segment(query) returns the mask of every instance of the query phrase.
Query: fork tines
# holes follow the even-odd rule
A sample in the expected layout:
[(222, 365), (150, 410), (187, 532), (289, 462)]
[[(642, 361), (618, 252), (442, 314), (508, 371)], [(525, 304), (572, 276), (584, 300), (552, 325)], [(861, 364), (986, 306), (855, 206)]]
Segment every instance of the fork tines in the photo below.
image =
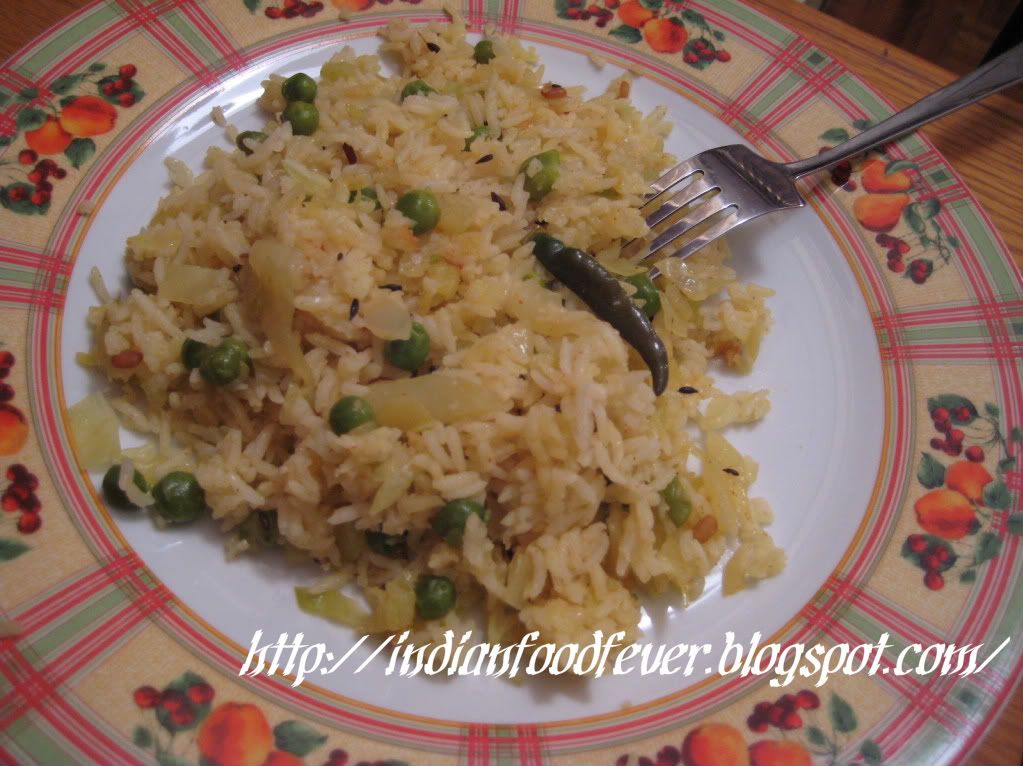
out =
[[(701, 155), (697, 156), (672, 168), (651, 185), (652, 190), (643, 209), (649, 212), (645, 219), (654, 234), (647, 253), (640, 260), (649, 260), (674, 243), (682, 246), (671, 255), (684, 259), (737, 224), (738, 220), (737, 206), (723, 198), (721, 187), (699, 161)], [(698, 227), (704, 228), (699, 235), (680, 242), (684, 236)]]

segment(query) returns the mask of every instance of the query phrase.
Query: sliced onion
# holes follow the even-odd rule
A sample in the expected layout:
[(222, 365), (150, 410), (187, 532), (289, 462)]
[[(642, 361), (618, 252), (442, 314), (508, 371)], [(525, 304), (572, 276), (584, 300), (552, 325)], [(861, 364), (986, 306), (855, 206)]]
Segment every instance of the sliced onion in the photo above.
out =
[(306, 382), (312, 381), (312, 372), (302, 353), (299, 335), (293, 328), (295, 309), (294, 297), (298, 281), (292, 267), (295, 260), (288, 249), (276, 239), (256, 240), (249, 252), (249, 264), (257, 281), (259, 293), (259, 304), (263, 309), (260, 316), (262, 327), (274, 351)]
[(309, 195), (328, 194), (331, 188), (330, 180), (324, 175), (311, 169), (292, 159), (284, 159), (282, 165), (289, 176)]
[(439, 372), (414, 378), (380, 382), (370, 385), (365, 397), (373, 409), (378, 423), (406, 430), (416, 428), (434, 421), (446, 424), (483, 417), (503, 411), (503, 399), (488, 387), (476, 382), (452, 377)]
[(337, 591), (332, 591), (317, 593), (302, 587), (294, 587), (295, 597), (299, 608), (308, 613), (323, 617), (332, 621), (361, 630), (369, 617), (368, 613), (352, 599)]
[(90, 471), (105, 469), (118, 460), (121, 452), (119, 434), (119, 424), (116, 414), (102, 393), (97, 392), (92, 394), (69, 408), (68, 413), (71, 433), (83, 465)]
[(375, 494), (368, 513), (373, 516), (378, 514), (394, 505), (397, 501), (406, 495), (413, 482), (413, 474), (410, 466), (404, 461), (391, 460), (381, 465), (377, 473), (378, 479), (383, 479)]
[(374, 293), (362, 305), (361, 314), (366, 328), (375, 336), (383, 340), (405, 340), (410, 337), (412, 328), (412, 317), (400, 294), (396, 292), (380, 290)]
[(166, 267), (158, 289), (158, 297), (169, 301), (189, 305), (211, 306), (211, 304), (224, 305), (232, 298), (233, 290), (228, 271), (224, 269), (219, 269), (179, 263), (169, 263)]

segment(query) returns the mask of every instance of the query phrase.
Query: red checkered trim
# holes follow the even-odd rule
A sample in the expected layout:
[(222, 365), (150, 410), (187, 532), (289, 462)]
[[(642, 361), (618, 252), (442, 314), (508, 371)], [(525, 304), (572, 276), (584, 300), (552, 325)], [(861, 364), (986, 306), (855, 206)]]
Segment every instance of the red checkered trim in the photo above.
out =
[(541, 734), (538, 727), (534, 725), (521, 725), (516, 728), (518, 749), (521, 766), (543, 766), (543, 755)]
[(893, 331), (904, 327), (985, 321), (1002, 321), (1023, 316), (1023, 300), (1011, 300), (1000, 302), (982, 302), (965, 305), (915, 309), (885, 314), (875, 314), (872, 319), (876, 329)]

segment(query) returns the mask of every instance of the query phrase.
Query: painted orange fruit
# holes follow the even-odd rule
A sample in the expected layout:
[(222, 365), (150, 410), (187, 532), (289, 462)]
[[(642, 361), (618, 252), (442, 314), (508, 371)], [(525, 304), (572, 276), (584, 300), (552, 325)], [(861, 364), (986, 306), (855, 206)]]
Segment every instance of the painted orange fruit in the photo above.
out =
[(972, 504), (961, 492), (949, 489), (935, 489), (918, 499), (914, 505), (918, 523), (924, 530), (933, 535), (951, 540), (957, 540), (971, 533), (976, 521), (976, 515)]
[(682, 746), (682, 761), (685, 766), (750, 766), (750, 758), (746, 743), (739, 731), (731, 725), (720, 723), (708, 723), (695, 728), (687, 734)]
[(650, 21), (643, 26), (643, 34), (646, 41), (653, 50), (663, 53), (676, 53), (682, 50), (688, 38), (686, 30), (682, 24), (668, 18), (659, 18)]
[(88, 137), (102, 134), (108, 132), (114, 128), (116, 122), (117, 114), (115, 107), (101, 97), (95, 96), (79, 96), (62, 108), (59, 119), (61, 127), (68, 133), (74, 136)]
[(19, 409), (11, 405), (5, 404), (0, 404), (0, 456), (7, 456), (15, 454), (23, 448), (28, 438), (29, 428), (26, 419)]
[(205, 760), (216, 766), (262, 766), (271, 752), (273, 741), (271, 729), (263, 713), (255, 705), (229, 702), (220, 705), (213, 710), (199, 729), (197, 740), (198, 750)]
[(787, 740), (765, 740), (754, 743), (749, 749), (751, 766), (813, 766), (813, 761), (808, 751), (798, 742)]
[(36, 129), (25, 133), (25, 138), (29, 147), (39, 154), (43, 155), (56, 154), (63, 152), (72, 141), (73, 136), (64, 130), (57, 118), (51, 116), (47, 118), (43, 125)]
[(984, 487), (994, 479), (984, 466), (979, 463), (968, 461), (957, 461), (949, 466), (946, 473), (946, 485), (949, 489), (958, 491), (971, 501), (977, 503), (982, 501)]
[(621, 5), (618, 9), (618, 15), (623, 24), (636, 28), (641, 28), (649, 21), (654, 18), (654, 12), (644, 6), (637, 0), (630, 0)]

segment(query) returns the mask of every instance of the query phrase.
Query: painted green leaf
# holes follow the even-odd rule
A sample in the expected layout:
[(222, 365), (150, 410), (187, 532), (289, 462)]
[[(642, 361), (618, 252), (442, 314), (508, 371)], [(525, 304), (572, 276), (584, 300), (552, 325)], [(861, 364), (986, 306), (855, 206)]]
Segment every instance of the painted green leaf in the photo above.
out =
[(89, 72), (98, 72), (104, 70), (106, 66), (103, 62), (94, 62), (88, 66)]
[(923, 219), (917, 211), (915, 203), (906, 206), (903, 211), (903, 216), (906, 222), (915, 233), (919, 234), (923, 234), (925, 230), (925, 224)]
[(69, 95), (70, 96), (65, 96), (60, 99), (59, 104), (62, 108), (65, 107), (71, 103), (74, 102), (77, 96)]
[(865, 763), (873, 766), (877, 766), (882, 763), (883, 759), (881, 750), (877, 743), (870, 739), (866, 739), (861, 744), (859, 750), (860, 754), (863, 758)]
[(642, 6), (654, 11), (658, 11), (662, 8), (663, 4), (663, 0), (640, 0)]
[(1004, 473), (1011, 470), (1015, 467), (1016, 461), (1015, 457), (1007, 457), (999, 461), (997, 468), (999, 473)]
[(1006, 529), (1012, 534), (1019, 535), (1023, 535), (1023, 512), (1018, 512), (1008, 515), (1006, 522)]
[(96, 150), (96, 144), (89, 138), (74, 138), (64, 152), (69, 161), (74, 168), (80, 168), (92, 157)]
[(714, 30), (713, 35), (716, 41), (724, 41), (725, 37), (724, 33), (719, 30)]
[(46, 116), (45, 112), (41, 109), (33, 107), (28, 107), (19, 111), (16, 116), (16, 125), (19, 130), (26, 131), (35, 130), (45, 123)]
[(72, 75), (66, 75), (58, 78), (51, 84), (50, 89), (55, 93), (63, 95), (67, 93), (77, 86), (85, 76), (77, 73)]
[(919, 481), (925, 488), (932, 489), (940, 486), (944, 483), (945, 475), (945, 467), (938, 461), (928, 453), (923, 453), (917, 472), (917, 477)]
[(833, 143), (840, 143), (849, 140), (850, 136), (849, 132), (843, 128), (833, 128), (826, 131), (819, 136), (821, 139)]
[[(50, 206), (49, 200), (38, 206), (33, 203), (30, 198), (36, 187), (23, 182), (15, 182), (0, 189), (0, 205), (16, 213), (25, 215), (44, 214), (49, 210)], [(11, 192), (16, 188), (21, 188), (22, 199), (13, 199)]]
[(253, 13), (258, 10), (261, 4), (261, 0), (244, 0), (244, 5), (249, 11)]
[(858, 723), (854, 710), (843, 698), (836, 694), (831, 697), (829, 708), (829, 716), (832, 724), (835, 730), (840, 733), (848, 733), (854, 731), (857, 727)]
[(1011, 428), (1010, 435), (1010, 440), (1014, 442), (1023, 442), (1023, 431), (1018, 426)]
[(378, 762), (384, 766), (409, 766), (409, 763), (407, 761), (392, 759), (389, 759)]
[(974, 554), (974, 560), (976, 564), (983, 563), (998, 556), (1002, 548), (1002, 540), (994, 533), (988, 530), (978, 539)]
[(919, 164), (908, 160), (903, 160), (895, 160), (888, 162), (885, 168), (885, 173), (888, 174), (909, 169), (917, 169)]
[(195, 766), (194, 763), (182, 757), (168, 751), (160, 751), (155, 754), (156, 761), (159, 766)]
[(975, 582), (976, 578), (976, 569), (971, 568), (960, 571), (959, 579), (962, 584), (969, 584)]
[(820, 728), (816, 726), (808, 726), (805, 730), (806, 735), (809, 742), (814, 745), (821, 746), (826, 744), (827, 740), (826, 736)]
[(18, 92), (18, 99), (23, 102), (27, 102), (37, 98), (39, 94), (39, 90), (34, 87), (27, 87)]
[(959, 239), (954, 236), (950, 235), (946, 237), (946, 239), (948, 244), (954, 249), (960, 248), (961, 244)]
[(697, 12), (689, 9), (687, 9), (682, 12), (681, 16), (683, 20), (698, 25), (703, 25), (706, 23), (704, 17)]
[(985, 412), (990, 416), (996, 418), (1000, 416), (1000, 408), (995, 404), (990, 402), (986, 402), (984, 408), (985, 406)]
[(134, 744), (139, 747), (146, 749), (151, 748), (153, 741), (153, 736), (150, 730), (146, 727), (138, 724), (133, 730), (132, 739)]
[[(970, 424), (977, 416), (977, 410), (974, 404), (968, 399), (960, 395), (954, 394), (943, 394), (928, 399), (928, 410), (931, 414), (939, 407), (944, 407), (949, 411), (952, 421), (958, 424)], [(969, 415), (966, 419), (959, 418), (959, 412), (960, 408), (964, 408), (968, 411)]]
[(642, 39), (642, 34), (640, 30), (634, 27), (626, 25), (622, 25), (610, 30), (609, 34), (618, 39), (631, 44), (638, 42)]
[(17, 540), (6, 538), (0, 538), (0, 561), (9, 561), (14, 559), (31, 549), (30, 547)]
[(996, 479), (986, 484), (983, 490), (983, 497), (984, 505), (990, 508), (997, 509), (1003, 509), (1008, 508), (1011, 502), (1011, 496), (1005, 483), (1001, 479)]
[(5, 147), (11, 144), (13, 140), (13, 136), (0, 136), (0, 147)]
[(288, 720), (277, 725), (273, 730), (275, 744), (276, 748), (293, 754), (300, 757), (304, 757), (326, 742), (327, 737), (319, 733), (302, 722), (292, 720)]
[(873, 121), (866, 119), (861, 119), (855, 119), (852, 121), (852, 125), (856, 130), (861, 131), (865, 130), (873, 125)]
[(938, 199), (932, 197), (926, 199), (919, 203), (917, 205), (919, 215), (925, 219), (930, 219), (937, 215), (941, 209), (941, 204)]

